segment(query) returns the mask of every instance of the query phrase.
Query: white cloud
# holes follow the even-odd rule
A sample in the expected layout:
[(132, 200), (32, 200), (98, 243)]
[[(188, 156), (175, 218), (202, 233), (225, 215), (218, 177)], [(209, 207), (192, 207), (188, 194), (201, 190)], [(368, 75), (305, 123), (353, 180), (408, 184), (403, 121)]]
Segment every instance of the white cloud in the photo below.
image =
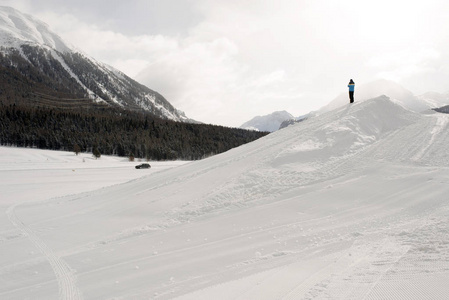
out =
[(377, 75), (379, 77), (396, 81), (400, 81), (412, 76), (415, 76), (421, 73), (426, 73), (430, 71), (434, 68), (434, 62), (438, 60), (441, 56), (439, 52), (434, 49), (408, 49), (395, 52), (384, 53), (369, 59), (365, 66), (372, 68), (378, 72)]
[(375, 68), (386, 69), (399, 66), (408, 65), (420, 65), (424, 64), (430, 60), (435, 60), (440, 58), (440, 53), (434, 49), (407, 49), (401, 51), (385, 53), (379, 55), (371, 58), (367, 63), (367, 66)]
[(222, 97), (236, 88), (237, 80), (245, 71), (245, 66), (241, 65), (233, 59), (239, 51), (232, 42), (225, 38), (220, 38), (207, 42), (196, 42), (182, 41), (177, 48), (160, 56), (150, 63), (136, 78), (159, 91), (180, 109), (185, 111), (192, 117), (207, 122), (215, 123), (213, 119), (201, 118), (208, 115), (214, 115), (219, 111), (225, 111), (225, 106), (232, 105), (233, 98), (224, 101)]
[(0, 3), (1, 6), (6, 6), (13, 7), (23, 12), (28, 13), (29, 13), (29, 9), (31, 5), (31, 0), (1, 0)]

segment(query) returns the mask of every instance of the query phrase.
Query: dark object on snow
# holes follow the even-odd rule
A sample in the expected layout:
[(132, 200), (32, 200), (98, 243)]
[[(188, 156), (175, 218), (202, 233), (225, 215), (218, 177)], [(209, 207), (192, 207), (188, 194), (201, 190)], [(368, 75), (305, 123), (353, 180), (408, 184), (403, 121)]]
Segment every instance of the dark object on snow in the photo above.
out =
[(349, 91), (350, 104), (351, 103), (355, 102), (354, 101), (354, 94), (355, 84), (353, 80), (351, 78), (350, 81), (348, 85)]
[(150, 164), (146, 163), (141, 164), (134, 167), (137, 169), (146, 169), (151, 168)]
[(442, 113), (449, 114), (449, 105), (446, 105), (448, 106), (444, 106), (439, 108), (434, 108), (433, 110), (437, 112)]

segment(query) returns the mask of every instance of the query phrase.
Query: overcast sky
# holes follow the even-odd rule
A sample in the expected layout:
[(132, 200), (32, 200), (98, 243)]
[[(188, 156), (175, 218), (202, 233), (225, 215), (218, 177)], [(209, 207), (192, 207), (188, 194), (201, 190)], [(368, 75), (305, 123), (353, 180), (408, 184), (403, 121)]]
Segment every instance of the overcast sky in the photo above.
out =
[(381, 78), (394, 80), (418, 95), (428, 91), (449, 92), (449, 0), (429, 0), (425, 1), (405, 0), (267, 0), (115, 0), (0, 0), (0, 5), (11, 6), (36, 17), (47, 23), (61, 37), (94, 58), (117, 68), (163, 95), (177, 108), (186, 112), (187, 116), (203, 122), (237, 127), (255, 116), (285, 110), (296, 116), (318, 109), (342, 93), (347, 93), (347, 82), (352, 78), (359, 85)]

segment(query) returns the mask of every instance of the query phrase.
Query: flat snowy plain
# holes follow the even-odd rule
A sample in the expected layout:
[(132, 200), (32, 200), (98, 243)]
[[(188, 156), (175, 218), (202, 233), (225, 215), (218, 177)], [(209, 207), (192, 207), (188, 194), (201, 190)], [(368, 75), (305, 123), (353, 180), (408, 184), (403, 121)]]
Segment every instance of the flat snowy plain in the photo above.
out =
[(0, 147), (0, 220), (0, 299), (449, 299), (449, 115), (435, 113), (418, 114), (398, 106), (384, 96), (364, 102), (348, 105), (271, 134), (254, 142), (204, 160), (195, 162), (158, 162), (149, 170), (134, 170), (134, 164), (120, 158), (106, 157), (96, 160), (87, 155), (78, 157), (71, 153)]

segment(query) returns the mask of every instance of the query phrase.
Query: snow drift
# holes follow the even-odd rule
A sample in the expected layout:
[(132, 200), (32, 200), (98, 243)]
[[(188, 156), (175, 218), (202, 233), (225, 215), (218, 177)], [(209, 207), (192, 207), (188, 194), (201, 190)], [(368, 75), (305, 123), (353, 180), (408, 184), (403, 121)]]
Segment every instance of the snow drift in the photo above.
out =
[(444, 299), (449, 291), (446, 284), (449, 279), (448, 201), (449, 181), (447, 150), (449, 144), (448, 115), (434, 114), (423, 115), (408, 110), (383, 96), (360, 103), (350, 104), (276, 132), (256, 141), (211, 158), (177, 167), (97, 191), (40, 201), (29, 200), (18, 202), (6, 208), (7, 220), (0, 220), (6, 227), (2, 230), (4, 254), (0, 262), (1, 287), (0, 296), (10, 299), (21, 299), (30, 295), (39, 295), (45, 298), (80, 299), (314, 299), (380, 299), (391, 298), (414, 299)]

